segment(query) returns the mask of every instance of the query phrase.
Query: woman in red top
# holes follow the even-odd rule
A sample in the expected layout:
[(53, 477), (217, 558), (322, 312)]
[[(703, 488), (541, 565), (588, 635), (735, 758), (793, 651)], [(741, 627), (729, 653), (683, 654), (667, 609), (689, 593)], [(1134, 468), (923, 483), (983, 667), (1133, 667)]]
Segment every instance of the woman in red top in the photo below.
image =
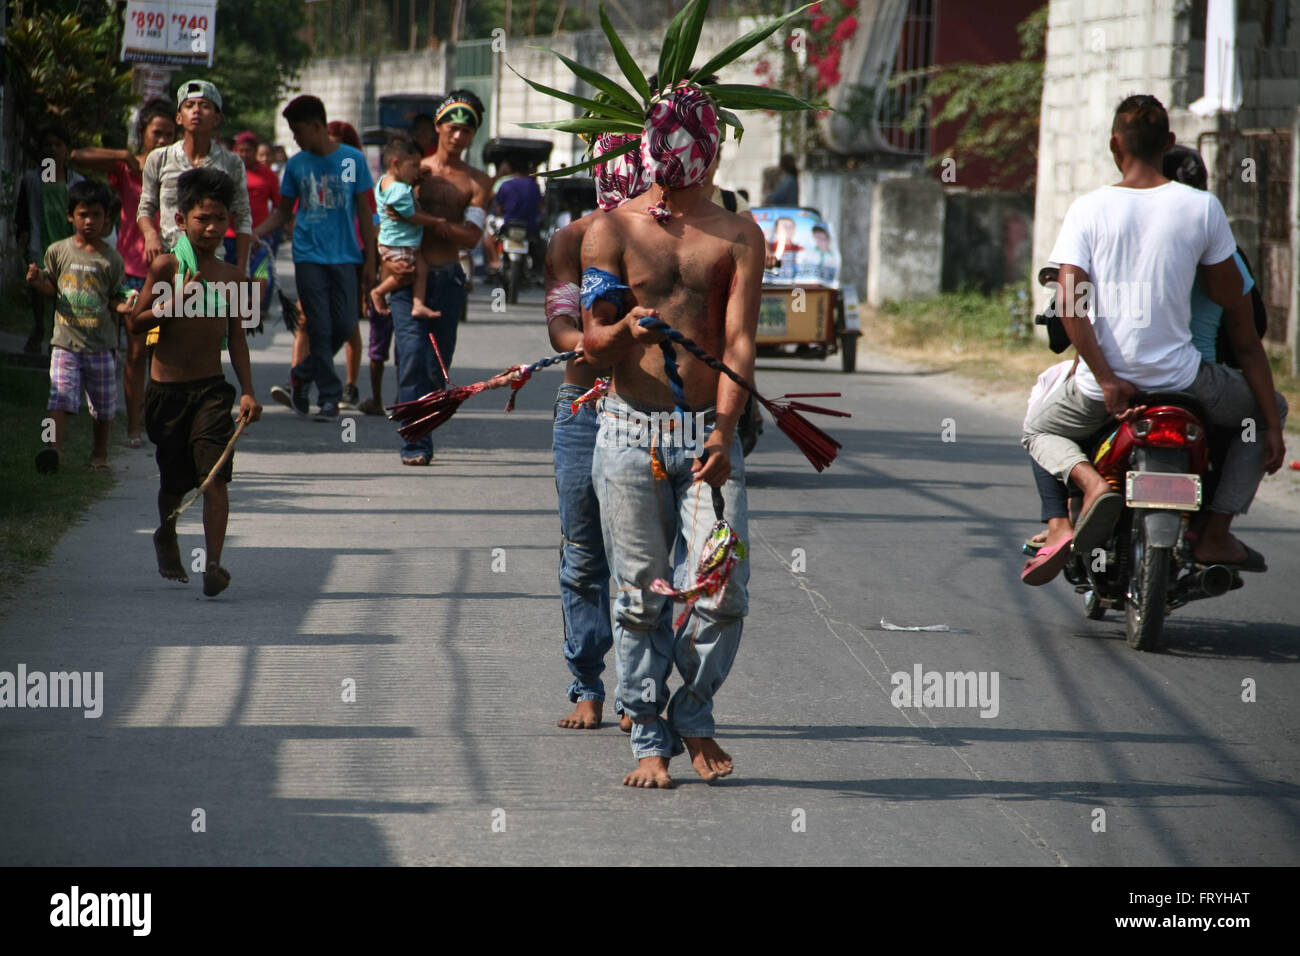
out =
[[(137, 119), (135, 131), (139, 152), (133, 155), (129, 150), (90, 148), (72, 150), (69, 161), (81, 167), (106, 172), (109, 183), (120, 199), (121, 217), (117, 230), (117, 250), (125, 263), (125, 285), (137, 292), (143, 287), (148, 270), (144, 255), (144, 240), (137, 224), (137, 209), (142, 189), (142, 171), (145, 160), (151, 151), (171, 144), (175, 138), (177, 109), (167, 100), (155, 99), (144, 104)], [(145, 358), (145, 334), (136, 335), (128, 332), (127, 358), (124, 368), (124, 387), (127, 410), (127, 447), (138, 448), (142, 445), (141, 426), (143, 414)]]

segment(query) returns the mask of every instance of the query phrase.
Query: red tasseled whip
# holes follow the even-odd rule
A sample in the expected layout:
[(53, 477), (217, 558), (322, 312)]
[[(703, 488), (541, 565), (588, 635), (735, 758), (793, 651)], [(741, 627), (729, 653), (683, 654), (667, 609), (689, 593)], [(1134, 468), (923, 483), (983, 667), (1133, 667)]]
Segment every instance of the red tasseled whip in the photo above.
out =
[(761, 395), (754, 386), (721, 361), (703, 350), (699, 345), (657, 317), (647, 315), (638, 320), (641, 326), (662, 332), (673, 342), (681, 346), (711, 368), (727, 376), (754, 396), (772, 416), (779, 428), (790, 438), (819, 473), (834, 461), (841, 444), (801, 415), (801, 411), (841, 417), (851, 417), (850, 413), (794, 401), (788, 399), (819, 397), (839, 397), (840, 393), (791, 393), (772, 401)]
[(397, 433), (406, 441), (416, 441), (427, 435), (450, 419), (467, 399), (483, 391), (511, 385), (513, 390), (506, 411), (513, 410), (516, 392), (539, 369), (571, 358), (577, 353), (569, 352), (549, 357), (527, 366), (514, 366), (503, 371), (490, 379), (465, 386), (453, 386), (435, 336), (430, 332), (430, 338), (444, 376), (445, 388), (431, 392), (420, 398), (387, 406), (389, 420), (403, 422)]

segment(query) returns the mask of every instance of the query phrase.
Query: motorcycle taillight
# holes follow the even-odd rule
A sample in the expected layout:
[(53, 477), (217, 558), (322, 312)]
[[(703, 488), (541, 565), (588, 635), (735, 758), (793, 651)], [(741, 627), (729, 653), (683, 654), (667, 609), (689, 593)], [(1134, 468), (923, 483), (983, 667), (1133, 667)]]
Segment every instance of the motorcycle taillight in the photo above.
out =
[(1151, 423), (1148, 432), (1143, 437), (1147, 444), (1159, 447), (1183, 447), (1188, 444), (1189, 440), (1186, 427), (1181, 420), (1161, 419)]

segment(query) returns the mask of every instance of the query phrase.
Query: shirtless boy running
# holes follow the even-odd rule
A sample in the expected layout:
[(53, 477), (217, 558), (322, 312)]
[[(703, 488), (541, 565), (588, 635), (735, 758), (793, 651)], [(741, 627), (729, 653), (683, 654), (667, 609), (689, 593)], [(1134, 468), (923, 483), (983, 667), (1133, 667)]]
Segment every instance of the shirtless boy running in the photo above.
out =
[[(221, 359), (222, 339), (227, 337), (230, 360), (240, 384), (239, 419), (257, 422), (263, 409), (254, 397), (248, 348), (238, 310), (237, 283), (248, 281), (241, 269), (219, 259), (236, 185), (222, 170), (202, 166), (179, 176), (176, 226), (181, 230), (174, 251), (153, 257), (146, 285), (127, 324), (135, 335), (159, 328), (145, 399), (145, 430), (155, 446), (160, 476), (158, 507), (163, 526), (154, 535), (159, 571), (164, 578), (189, 583), (181, 558), (174, 521), (168, 518), (187, 491), (198, 486), (215, 466), (235, 428), (230, 414), (236, 391), (224, 378)], [(204, 524), (207, 564), (204, 574), (204, 594), (213, 597), (229, 586), (230, 574), (220, 565), (229, 509), (227, 486), (233, 474), (233, 455), (204, 494)], [(201, 295), (201, 309), (189, 305)]]
[[(732, 773), (732, 760), (714, 740), (713, 698), (729, 672), (740, 640), (747, 603), (748, 561), (740, 561), (723, 590), (698, 602), (676, 635), (659, 616), (666, 598), (649, 589), (654, 578), (674, 579), (673, 552), (679, 537), (685, 545), (684, 567), (693, 571), (701, 557), (714, 517), (706, 484), (722, 490), (727, 517), (742, 540), (748, 539), (743, 459), (735, 429), (748, 397), (743, 389), (679, 349), (678, 360), (685, 398), (691, 410), (705, 413), (703, 453), (678, 440), (681, 416), (651, 437), (652, 450), (627, 433), (629, 416), (674, 410), (674, 396), (658, 344), (662, 336), (637, 324), (642, 315), (657, 315), (746, 378), (752, 379), (765, 247), (762, 232), (753, 220), (712, 204), (710, 175), (719, 140), (714, 106), (697, 89), (680, 88), (665, 96), (647, 121), (643, 157), (656, 182), (645, 195), (593, 220), (582, 241), (582, 261), (622, 279), (635, 301), (625, 316), (616, 295), (600, 292), (590, 269), (584, 273), (584, 344), (588, 362), (613, 369), (613, 389), (603, 401), (593, 471), (618, 598), (615, 609), (615, 647), (621, 657), (620, 698), (634, 723), (630, 742), (639, 765), (622, 782), (632, 787), (673, 787), (667, 763), (686, 746), (695, 769), (707, 782)], [(684, 682), (667, 703), (667, 682), (675, 662)], [(684, 131), (700, 147), (683, 160), (679, 145)], [(652, 472), (651, 451), (660, 455), (661, 477)]]

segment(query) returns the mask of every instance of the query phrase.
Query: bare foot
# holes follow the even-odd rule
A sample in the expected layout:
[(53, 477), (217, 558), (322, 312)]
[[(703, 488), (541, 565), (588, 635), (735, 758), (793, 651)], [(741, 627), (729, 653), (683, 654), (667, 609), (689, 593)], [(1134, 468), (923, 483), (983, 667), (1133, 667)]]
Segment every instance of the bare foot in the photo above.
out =
[(229, 572), (215, 562), (210, 562), (204, 574), (203, 590), (205, 595), (211, 597), (217, 596), (229, 586), (231, 578)]
[(369, 293), (372, 305), (376, 312), (383, 316), (391, 315), (391, 310), (388, 306), (384, 296), (378, 292), (378, 290), (372, 288)]
[(430, 319), (441, 317), (441, 312), (430, 309), (420, 301), (416, 300), (413, 304), (412, 311), (413, 318)]
[(626, 714), (620, 715), (619, 727), (622, 732), (626, 734), (630, 734), (632, 729), (632, 719)]
[(601, 725), (603, 710), (602, 702), (597, 700), (581, 700), (576, 703), (575, 710), (569, 715), (557, 722), (558, 727), (566, 729), (598, 729)]
[(627, 786), (651, 789), (655, 788), (672, 789), (675, 785), (668, 773), (668, 759), (661, 757), (647, 757), (639, 759), (638, 767), (624, 777), (623, 784)]
[(89, 467), (93, 472), (102, 473), (108, 473), (112, 470), (108, 463), (106, 458), (94, 458), (92, 457), (89, 462)]
[(733, 767), (732, 759), (712, 738), (698, 737), (682, 737), (691, 758), (693, 767), (705, 781), (710, 782), (720, 777), (724, 777), (732, 773)]
[(159, 573), (165, 578), (183, 583), (188, 583), (189, 579), (180, 557), (178, 540), (174, 530), (169, 536), (162, 527), (155, 531), (153, 536), (158, 564)]

